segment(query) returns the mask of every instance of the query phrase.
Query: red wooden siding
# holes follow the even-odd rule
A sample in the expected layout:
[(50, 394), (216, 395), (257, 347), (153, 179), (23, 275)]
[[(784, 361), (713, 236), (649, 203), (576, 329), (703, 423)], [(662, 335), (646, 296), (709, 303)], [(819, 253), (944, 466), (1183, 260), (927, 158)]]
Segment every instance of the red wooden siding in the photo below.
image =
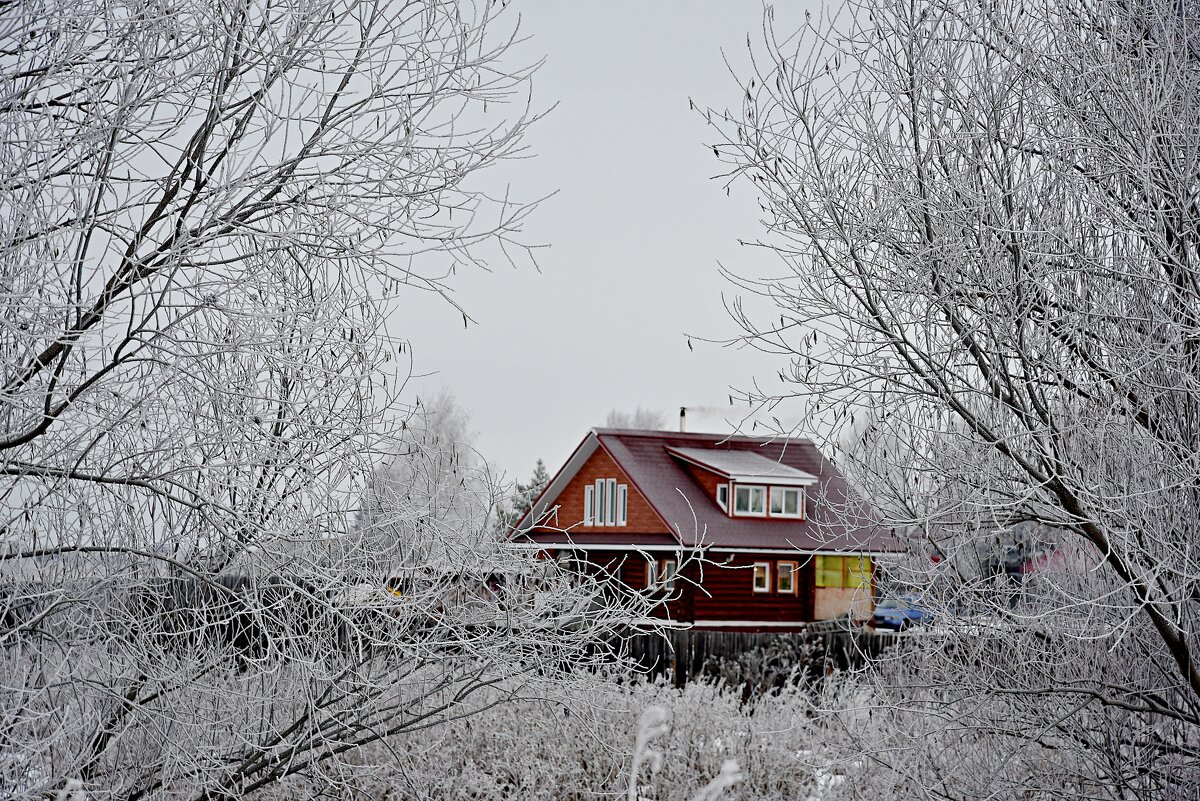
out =
[[(692, 604), (693, 620), (795, 622), (812, 621), (812, 591), (814, 575), (811, 559), (778, 553), (748, 554), (744, 553), (726, 554), (715, 553), (711, 556), (717, 564), (703, 564), (703, 588), (708, 592), (696, 591)], [(796, 577), (797, 592), (793, 594), (776, 593), (776, 565), (777, 561), (799, 561)], [(771, 564), (770, 592), (756, 594), (753, 590), (753, 565), (757, 561)]]
[[(669, 530), (640, 493), (626, 474), (603, 449), (597, 449), (552, 503), (558, 507), (558, 528), (592, 532), (611, 532), (618, 541), (623, 533), (630, 532), (653, 534), (670, 534)], [(627, 485), (627, 526), (582, 526), (584, 514), (584, 487), (594, 484), (597, 479), (615, 478), (617, 483)]]
[[(728, 484), (727, 480), (705, 469), (687, 462), (680, 462), (690, 476), (701, 488), (709, 503), (716, 505), (716, 489), (719, 484)], [(697, 501), (692, 497), (692, 503)]]
[[(698, 621), (731, 621), (789, 623), (801, 623), (813, 620), (813, 590), (815, 574), (812, 558), (776, 553), (748, 554), (737, 553), (726, 563), (724, 554), (713, 555), (715, 562), (688, 560), (681, 568), (674, 597), (656, 611), (654, 615), (683, 623)], [(647, 584), (647, 556), (638, 552), (592, 552), (584, 557), (595, 566), (604, 565), (608, 571), (619, 570), (620, 579), (633, 590), (644, 590)], [(799, 563), (796, 575), (796, 594), (776, 593), (777, 581), (776, 564), (780, 561), (794, 561)], [(768, 562), (771, 566), (771, 593), (753, 592), (753, 567), (754, 562)], [(674, 552), (653, 552), (648, 555), (655, 559), (677, 558)]]

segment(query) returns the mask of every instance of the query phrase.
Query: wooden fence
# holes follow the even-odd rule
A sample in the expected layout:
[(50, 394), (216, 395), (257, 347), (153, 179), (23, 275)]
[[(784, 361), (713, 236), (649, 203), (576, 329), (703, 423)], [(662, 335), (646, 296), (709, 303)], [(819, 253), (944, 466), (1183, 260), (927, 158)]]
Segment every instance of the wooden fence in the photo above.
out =
[(650, 675), (665, 675), (671, 677), (677, 686), (700, 677), (757, 685), (761, 689), (799, 678), (815, 679), (833, 671), (860, 668), (897, 642), (895, 638), (861, 629), (852, 630), (832, 625), (817, 624), (803, 631), (774, 633), (680, 629), (651, 633), (634, 633), (621, 644), (623, 652)]

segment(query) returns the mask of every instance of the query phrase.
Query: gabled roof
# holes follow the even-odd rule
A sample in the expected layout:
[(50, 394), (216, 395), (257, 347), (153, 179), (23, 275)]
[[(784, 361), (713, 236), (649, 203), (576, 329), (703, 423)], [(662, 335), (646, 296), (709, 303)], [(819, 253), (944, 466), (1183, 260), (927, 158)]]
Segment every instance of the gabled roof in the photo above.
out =
[[(516, 527), (518, 538), (541, 541), (553, 533), (553, 540), (566, 539), (561, 532), (533, 526), (547, 511), (581, 467), (600, 448), (618, 464), (683, 547), (696, 547), (792, 550), (796, 551), (899, 552), (905, 548), (889, 531), (878, 525), (876, 512), (850, 489), (842, 475), (809, 440), (802, 439), (749, 437), (732, 435), (596, 428), (587, 435)], [(806, 485), (806, 520), (728, 516), (690, 474), (686, 462), (739, 481), (748, 476), (758, 483)], [(603, 536), (609, 543), (625, 538), (636, 546), (637, 530), (609, 529)]]

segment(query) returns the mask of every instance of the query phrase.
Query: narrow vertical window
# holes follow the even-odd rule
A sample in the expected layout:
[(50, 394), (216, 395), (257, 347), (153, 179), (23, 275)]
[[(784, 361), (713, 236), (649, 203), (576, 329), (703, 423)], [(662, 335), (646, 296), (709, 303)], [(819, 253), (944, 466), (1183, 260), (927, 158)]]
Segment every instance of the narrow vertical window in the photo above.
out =
[(626, 526), (627, 522), (627, 504), (628, 498), (627, 485), (623, 484), (617, 486), (617, 526)]
[(606, 504), (604, 516), (606, 526), (613, 526), (617, 524), (617, 516), (616, 512), (617, 500), (616, 480), (611, 478), (606, 480), (606, 487), (605, 498)]
[(589, 526), (594, 525), (595, 503), (595, 488), (589, 485), (584, 488), (584, 512), (583, 521), (584, 525)]
[(605, 491), (606, 483), (604, 479), (597, 479), (595, 482), (595, 515), (593, 525), (602, 526), (606, 524), (605, 517), (606, 504), (605, 501)]
[(728, 511), (728, 506), (729, 484), (721, 484), (717, 486), (716, 495), (716, 501), (723, 511)]

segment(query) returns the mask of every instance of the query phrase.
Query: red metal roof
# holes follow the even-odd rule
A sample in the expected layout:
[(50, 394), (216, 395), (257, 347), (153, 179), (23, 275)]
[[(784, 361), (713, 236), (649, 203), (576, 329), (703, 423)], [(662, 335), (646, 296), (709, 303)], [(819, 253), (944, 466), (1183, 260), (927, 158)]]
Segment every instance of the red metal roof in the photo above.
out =
[[(609, 453), (660, 516), (673, 528), (680, 543), (687, 547), (735, 548), (776, 550), (864, 552), (899, 552), (905, 549), (890, 531), (877, 525), (875, 511), (850, 489), (842, 475), (809, 440), (614, 429), (594, 429), (575, 452), (581, 455), (594, 451), (589, 439)], [(729, 517), (683, 466), (681, 459), (668, 450), (698, 448), (757, 454), (779, 464), (817, 477), (817, 483), (806, 490), (806, 519)], [(547, 508), (583, 462), (573, 457), (553, 480), (528, 517), (518, 523), (517, 530), (530, 526), (533, 511)], [(621, 531), (632, 545), (642, 544), (636, 530)], [(528, 534), (540, 542), (550, 531), (536, 528)], [(612, 542), (617, 530), (606, 533), (606, 542)]]

